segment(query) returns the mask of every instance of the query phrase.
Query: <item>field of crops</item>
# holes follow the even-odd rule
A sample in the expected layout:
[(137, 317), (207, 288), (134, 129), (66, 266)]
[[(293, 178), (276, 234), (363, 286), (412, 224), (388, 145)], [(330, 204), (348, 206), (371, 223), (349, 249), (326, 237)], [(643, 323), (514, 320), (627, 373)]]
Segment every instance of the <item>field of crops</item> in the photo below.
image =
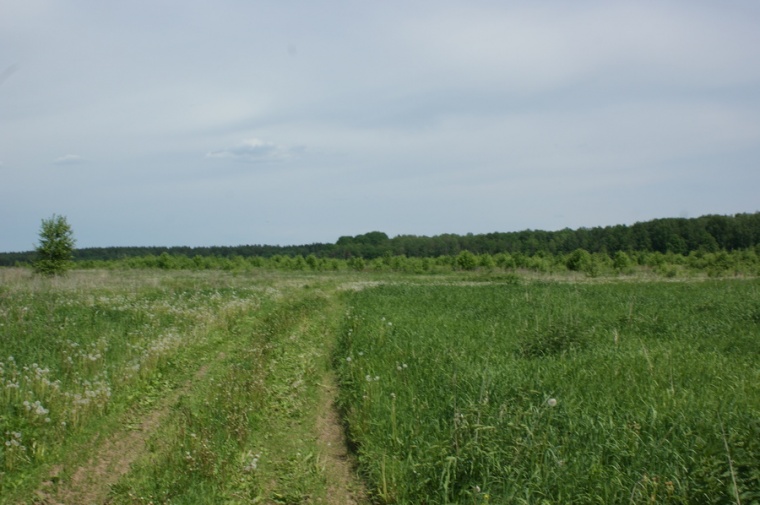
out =
[(682, 283), (514, 283), (507, 285), (456, 286), (384, 285), (349, 295), (336, 361), (342, 388), (340, 400), (363, 473), (380, 503), (603, 503), (760, 503), (760, 284), (756, 281), (726, 280)]

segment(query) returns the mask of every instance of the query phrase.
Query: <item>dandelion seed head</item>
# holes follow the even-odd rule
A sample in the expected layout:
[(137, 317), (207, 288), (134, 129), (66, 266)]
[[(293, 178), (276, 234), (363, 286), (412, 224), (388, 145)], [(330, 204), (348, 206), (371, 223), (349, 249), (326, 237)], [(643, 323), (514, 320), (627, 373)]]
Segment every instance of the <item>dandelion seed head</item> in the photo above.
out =
[(557, 405), (557, 401), (555, 398), (551, 398), (547, 400), (547, 405), (550, 407), (554, 407)]

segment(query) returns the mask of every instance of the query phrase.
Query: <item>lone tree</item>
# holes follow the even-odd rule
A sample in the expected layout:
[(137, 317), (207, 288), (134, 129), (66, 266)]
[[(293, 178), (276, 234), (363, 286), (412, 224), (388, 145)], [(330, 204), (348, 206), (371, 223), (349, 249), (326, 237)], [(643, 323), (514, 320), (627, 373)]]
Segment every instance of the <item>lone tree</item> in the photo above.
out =
[(54, 215), (49, 219), (43, 219), (39, 235), (40, 239), (39, 244), (36, 248), (37, 256), (33, 266), (35, 272), (47, 275), (57, 275), (65, 273), (71, 266), (75, 241), (72, 230), (65, 217)]

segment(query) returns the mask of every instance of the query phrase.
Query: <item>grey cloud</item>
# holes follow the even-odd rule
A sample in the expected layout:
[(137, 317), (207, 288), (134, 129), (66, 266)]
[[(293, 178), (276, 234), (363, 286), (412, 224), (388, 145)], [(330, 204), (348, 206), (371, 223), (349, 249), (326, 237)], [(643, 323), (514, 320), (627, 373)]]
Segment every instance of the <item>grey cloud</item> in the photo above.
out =
[(75, 154), (66, 154), (56, 159), (53, 163), (57, 165), (69, 165), (82, 163), (86, 160), (82, 156)]
[[(626, 2), (492, 2), (404, 2), (362, 3), (346, 11), (342, 2), (114, 2), (98, 10), (76, 1), (1, 0), (0, 33), (9, 53), (0, 57), (0, 172), (0, 214), (20, 216), (34, 227), (40, 209), (103, 220), (105, 226), (89, 233), (100, 245), (160, 243), (304, 243), (372, 229), (419, 234), (612, 224), (672, 215), (756, 211), (760, 155), (760, 2), (741, 0), (722, 3), (686, 0)], [(0, 251), (29, 247), (25, 229), (0, 235)], [(98, 177), (69, 177), (68, 171), (97, 168)], [(169, 209), (177, 220), (156, 220)], [(265, 216), (252, 225), (247, 214)]]
[(4, 70), (0, 73), (0, 85), (1, 85), (13, 75), (18, 69), (18, 65), (14, 64), (9, 66)]
[(212, 158), (219, 158), (252, 163), (258, 163), (284, 161), (293, 158), (296, 154), (298, 150), (277, 145), (269, 141), (265, 141), (257, 138), (252, 138), (243, 141), (236, 146), (220, 150), (208, 152), (205, 157)]

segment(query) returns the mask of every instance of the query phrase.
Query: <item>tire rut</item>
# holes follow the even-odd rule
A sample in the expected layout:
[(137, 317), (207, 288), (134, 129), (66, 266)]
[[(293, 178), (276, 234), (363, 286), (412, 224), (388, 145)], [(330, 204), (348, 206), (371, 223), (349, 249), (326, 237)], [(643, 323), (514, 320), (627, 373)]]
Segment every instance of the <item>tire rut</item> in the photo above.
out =
[(366, 488), (356, 472), (356, 465), (353, 457), (348, 450), (344, 431), (335, 404), (335, 399), (337, 395), (337, 387), (333, 373), (327, 373), (322, 382), (323, 390), (316, 424), (319, 444), (324, 464), (328, 488), (327, 503), (337, 505), (362, 505), (369, 502)]
[(172, 407), (182, 394), (187, 393), (195, 382), (203, 378), (207, 372), (208, 366), (204, 364), (193, 377), (162, 400), (161, 407), (146, 414), (136, 428), (124, 429), (101, 441), (93, 452), (94, 456), (85, 464), (76, 469), (69, 480), (54, 485), (52, 481), (64, 470), (59, 466), (53, 469), (50, 480), (44, 483), (36, 493), (34, 503), (41, 505), (81, 505), (106, 503), (111, 486), (130, 470), (131, 465), (147, 451), (146, 442), (170, 413)]

